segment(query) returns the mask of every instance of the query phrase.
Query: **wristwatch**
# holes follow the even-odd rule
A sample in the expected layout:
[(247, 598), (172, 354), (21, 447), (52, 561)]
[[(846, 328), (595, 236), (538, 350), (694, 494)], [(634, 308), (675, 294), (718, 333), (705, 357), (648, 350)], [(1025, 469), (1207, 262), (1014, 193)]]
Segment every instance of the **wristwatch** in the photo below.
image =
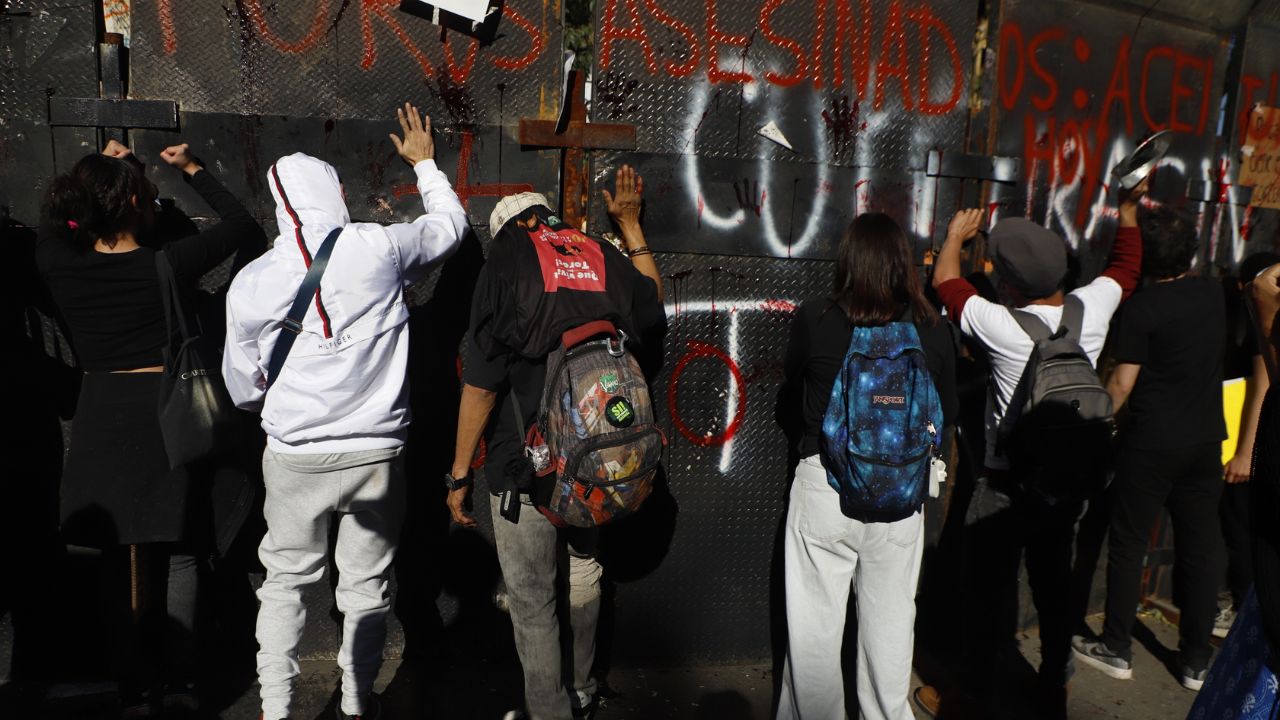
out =
[(445, 484), (448, 490), (453, 491), (466, 487), (472, 484), (473, 480), (473, 475), (469, 468), (467, 474), (461, 478), (455, 478), (451, 472), (445, 474)]

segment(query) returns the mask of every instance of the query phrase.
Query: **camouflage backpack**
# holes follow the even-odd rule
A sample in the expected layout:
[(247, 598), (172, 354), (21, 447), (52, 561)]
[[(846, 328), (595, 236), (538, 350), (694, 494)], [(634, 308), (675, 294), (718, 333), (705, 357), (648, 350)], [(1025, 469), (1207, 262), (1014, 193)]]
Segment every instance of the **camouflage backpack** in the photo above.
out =
[(535, 469), (542, 476), (553, 476), (555, 481), (538, 508), (557, 526), (594, 527), (635, 511), (649, 497), (666, 441), (654, 418), (648, 384), (636, 359), (627, 348), (628, 336), (608, 322), (588, 323), (565, 334), (562, 345), (548, 357), (547, 373), (537, 423), (530, 434), (528, 445)]

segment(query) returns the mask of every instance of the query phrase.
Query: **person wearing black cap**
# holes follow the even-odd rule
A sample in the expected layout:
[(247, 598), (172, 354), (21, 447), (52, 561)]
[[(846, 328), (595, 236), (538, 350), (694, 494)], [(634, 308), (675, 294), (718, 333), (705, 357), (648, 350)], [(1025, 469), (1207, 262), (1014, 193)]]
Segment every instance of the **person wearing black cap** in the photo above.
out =
[(1132, 678), (1131, 633), (1141, 595), (1141, 579), (1149, 537), (1163, 507), (1167, 507), (1173, 523), (1175, 551), (1174, 592), (1180, 611), (1179, 671), (1181, 684), (1192, 691), (1201, 689), (1213, 651), (1210, 641), (1215, 619), (1217, 590), (1225, 569), (1225, 550), (1217, 511), (1224, 483), (1220, 444), (1226, 435), (1222, 406), (1222, 367), (1226, 336), (1224, 295), (1220, 282), (1190, 272), (1199, 246), (1194, 218), (1165, 208), (1145, 211), (1140, 222), (1144, 251), (1143, 269), (1150, 282), (1134, 296), (1117, 318), (1113, 354), (1118, 364), (1107, 386), (1116, 408), (1129, 403), (1129, 420), (1120, 439), (1115, 478), (1111, 491), (1111, 518), (1108, 546), (1106, 619), (1100, 640), (1078, 637), (1072, 643), (1076, 658), (1118, 680)]
[[(1042, 663), (1039, 672), (1046, 716), (1065, 716), (1065, 687), (1071, 672), (1071, 630), (1070, 574), (1075, 525), (1081, 513), (1080, 502), (1045, 503), (1034, 493), (1023, 491), (1024, 479), (1013, 477), (1007, 459), (998, 446), (998, 431), (1036, 345), (1011, 313), (1011, 307), (1033, 315), (1053, 329), (1063, 323), (1064, 286), (1068, 268), (1067, 245), (1060, 236), (1022, 217), (998, 221), (990, 233), (991, 255), (1004, 305), (982, 299), (974, 286), (961, 276), (960, 247), (980, 229), (984, 210), (965, 210), (955, 215), (936, 261), (933, 283), (951, 321), (986, 350), (991, 367), (991, 389), (986, 416), (986, 449), (984, 477), (978, 479), (965, 521), (972, 542), (984, 541), (984, 553), (969, 553), (975, 566), (965, 570), (973, 601), (983, 611), (972, 617), (992, 617), (991, 607), (1006, 605), (1016, 596), (1018, 556), (1025, 549), (1027, 570), (1040, 623)], [(1142, 248), (1137, 226), (1137, 203), (1145, 189), (1145, 182), (1128, 195), (1120, 208), (1120, 222), (1109, 266), (1095, 280), (1069, 293), (1083, 308), (1079, 344), (1095, 366), (1105, 342), (1112, 314), (1139, 283)], [(994, 676), (992, 664), (1005, 653), (1016, 653), (1013, 618), (1016, 607), (992, 619), (995, 627), (974, 623), (965, 644), (976, 684), (984, 684)]]

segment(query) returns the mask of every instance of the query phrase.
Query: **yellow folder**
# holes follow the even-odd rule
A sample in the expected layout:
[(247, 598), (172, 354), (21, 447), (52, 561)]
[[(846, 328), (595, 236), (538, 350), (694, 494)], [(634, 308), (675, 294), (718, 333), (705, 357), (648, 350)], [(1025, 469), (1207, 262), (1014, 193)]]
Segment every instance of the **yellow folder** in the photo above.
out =
[(1222, 461), (1225, 466), (1234, 456), (1239, 436), (1241, 416), (1246, 397), (1246, 378), (1237, 378), (1223, 382), (1223, 397), (1224, 413), (1228, 435), (1222, 446)]

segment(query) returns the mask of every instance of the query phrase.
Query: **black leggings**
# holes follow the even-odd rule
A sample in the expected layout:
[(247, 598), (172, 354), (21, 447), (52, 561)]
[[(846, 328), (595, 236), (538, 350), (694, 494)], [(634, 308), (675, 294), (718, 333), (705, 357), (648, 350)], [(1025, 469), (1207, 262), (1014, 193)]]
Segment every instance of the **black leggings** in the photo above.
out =
[(188, 549), (173, 543), (150, 543), (136, 546), (137, 594), (134, 598), (132, 577), (135, 566), (130, 546), (115, 546), (103, 553), (104, 586), (108, 602), (104, 604), (112, 609), (112, 624), (116, 638), (113, 662), (125, 699), (162, 686), (182, 687), (194, 682), (197, 672), (196, 663), (199, 656), (196, 644), (200, 559)]
[(1216, 595), (1223, 575), (1225, 559), (1218, 509), (1223, 484), (1219, 442), (1156, 450), (1126, 449), (1120, 457), (1112, 490), (1112, 511), (1108, 558), (1106, 616), (1103, 639), (1109, 649), (1123, 657), (1130, 658), (1131, 632), (1141, 595), (1141, 578), (1150, 535), (1163, 507), (1169, 510), (1174, 532), (1174, 601), (1181, 611), (1180, 631), (1182, 660), (1194, 670), (1206, 668), (1213, 652), (1209, 640), (1216, 613)]

